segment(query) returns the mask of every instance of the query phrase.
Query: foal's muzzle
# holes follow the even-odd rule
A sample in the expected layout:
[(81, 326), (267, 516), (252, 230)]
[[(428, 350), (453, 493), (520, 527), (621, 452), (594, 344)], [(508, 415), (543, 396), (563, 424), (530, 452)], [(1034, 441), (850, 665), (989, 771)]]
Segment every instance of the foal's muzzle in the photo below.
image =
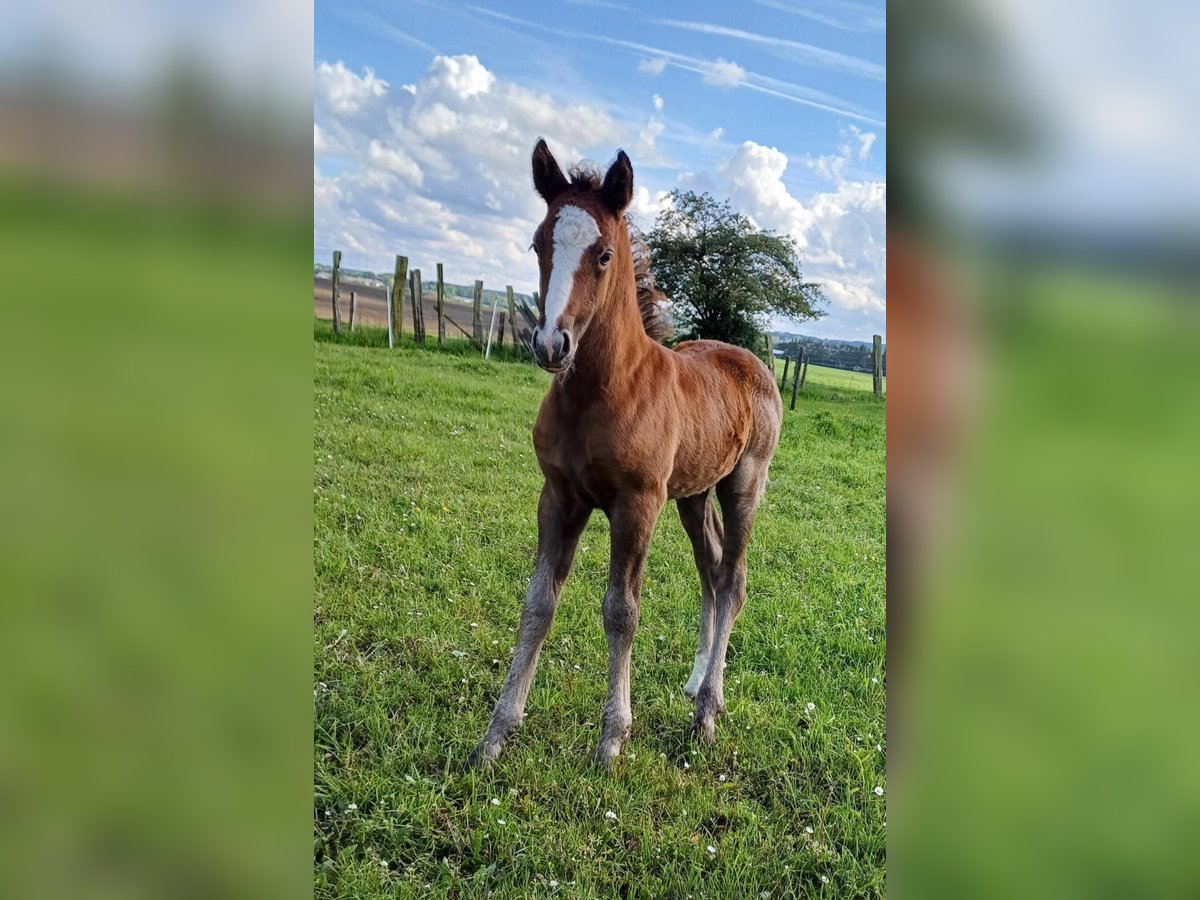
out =
[(537, 364), (545, 370), (556, 373), (563, 371), (570, 365), (574, 351), (574, 343), (569, 332), (547, 325), (535, 328), (532, 338), (532, 348)]

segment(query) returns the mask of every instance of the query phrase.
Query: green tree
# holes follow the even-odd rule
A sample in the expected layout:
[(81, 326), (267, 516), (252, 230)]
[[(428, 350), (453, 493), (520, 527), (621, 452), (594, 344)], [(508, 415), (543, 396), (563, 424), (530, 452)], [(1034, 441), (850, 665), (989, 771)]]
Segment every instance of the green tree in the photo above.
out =
[(671, 205), (657, 217), (655, 227), (646, 237), (652, 252), (652, 269), (657, 285), (670, 298), (678, 335), (686, 339), (704, 338), (726, 341), (758, 351), (772, 313), (800, 322), (825, 315), (820, 306), (825, 300), (819, 285), (802, 280), (797, 244), (790, 237), (757, 229), (745, 215), (734, 212), (727, 201), (718, 201), (707, 194), (676, 190), (671, 193)]

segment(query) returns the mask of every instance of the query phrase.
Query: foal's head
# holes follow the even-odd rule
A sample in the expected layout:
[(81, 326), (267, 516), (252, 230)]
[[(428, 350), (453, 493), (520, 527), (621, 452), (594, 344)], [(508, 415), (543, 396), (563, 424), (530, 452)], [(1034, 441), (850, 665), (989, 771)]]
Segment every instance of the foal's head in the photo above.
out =
[(532, 155), (533, 185), (548, 205), (547, 214), (534, 233), (533, 247), (538, 257), (540, 273), (541, 318), (533, 334), (533, 351), (540, 367), (558, 373), (569, 367), (589, 325), (610, 288), (614, 272), (629, 255), (629, 245), (622, 215), (632, 199), (633, 173), (629, 158), (622, 150), (602, 180), (584, 175), (568, 181), (543, 140), (539, 140)]

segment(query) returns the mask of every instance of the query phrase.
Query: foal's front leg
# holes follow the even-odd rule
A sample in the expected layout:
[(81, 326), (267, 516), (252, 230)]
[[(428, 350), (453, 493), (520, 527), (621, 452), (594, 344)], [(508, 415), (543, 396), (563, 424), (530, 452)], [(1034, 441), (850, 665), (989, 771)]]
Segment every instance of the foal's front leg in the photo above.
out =
[(640, 595), (646, 557), (656, 520), (665, 501), (665, 490), (627, 496), (619, 499), (609, 511), (612, 544), (609, 583), (603, 603), (603, 616), (609, 651), (609, 688), (603, 715), (602, 736), (595, 753), (595, 763), (609, 768), (631, 732), (630, 671), (631, 651), (640, 609)]
[(540, 652), (551, 626), (563, 584), (570, 570), (578, 541), (590, 515), (589, 509), (556, 497), (548, 483), (543, 488), (539, 504), (539, 528), (538, 555), (534, 574), (523, 604), (515, 654), (486, 733), (469, 757), (469, 764), (474, 767), (487, 766), (498, 757), (508, 736), (520, 725)]

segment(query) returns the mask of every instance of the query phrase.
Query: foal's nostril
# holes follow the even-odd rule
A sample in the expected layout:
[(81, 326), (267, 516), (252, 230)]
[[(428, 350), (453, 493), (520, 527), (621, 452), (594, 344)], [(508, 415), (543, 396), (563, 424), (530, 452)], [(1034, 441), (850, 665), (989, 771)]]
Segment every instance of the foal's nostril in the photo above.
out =
[(565, 356), (570, 353), (571, 341), (569, 332), (563, 331), (562, 334), (562, 354)]

